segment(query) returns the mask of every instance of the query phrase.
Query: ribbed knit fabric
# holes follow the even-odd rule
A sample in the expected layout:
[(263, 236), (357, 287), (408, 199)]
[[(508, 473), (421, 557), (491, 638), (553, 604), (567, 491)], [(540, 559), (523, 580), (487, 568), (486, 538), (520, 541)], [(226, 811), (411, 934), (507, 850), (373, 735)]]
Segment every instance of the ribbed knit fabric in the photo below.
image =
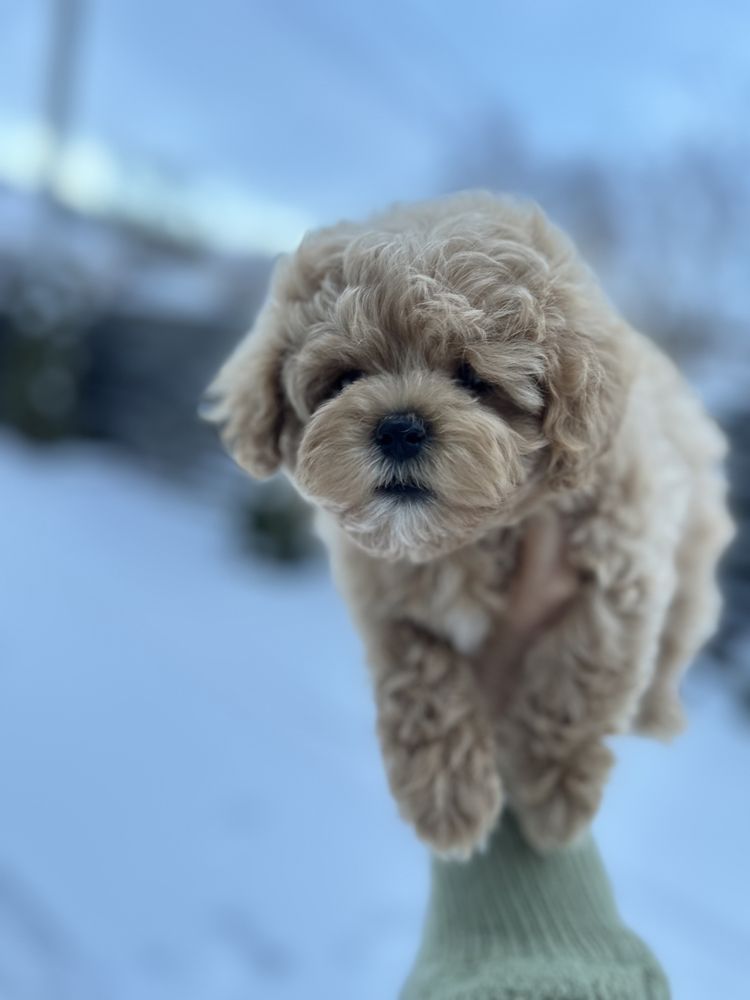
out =
[(644, 943), (622, 924), (601, 859), (590, 835), (574, 847), (542, 858), (524, 843), (513, 818), (505, 815), (486, 852), (466, 863), (433, 861), (431, 896), (421, 946), (400, 1000), (669, 1000), (670, 992), (664, 973)]

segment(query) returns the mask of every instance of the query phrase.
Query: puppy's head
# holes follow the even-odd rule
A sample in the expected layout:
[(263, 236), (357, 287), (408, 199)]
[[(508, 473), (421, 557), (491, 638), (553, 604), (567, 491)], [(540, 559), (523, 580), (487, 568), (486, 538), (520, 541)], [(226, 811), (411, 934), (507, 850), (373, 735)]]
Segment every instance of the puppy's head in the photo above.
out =
[(209, 417), (223, 424), (223, 438), (238, 462), (254, 476), (267, 476), (283, 465), (303, 495), (330, 513), (357, 544), (376, 555), (422, 561), (457, 548), (499, 525), (513, 523), (548, 493), (585, 487), (588, 472), (618, 423), (623, 396), (623, 367), (616, 344), (617, 321), (575, 256), (570, 244), (534, 209), (484, 195), (464, 195), (393, 211), (362, 226), (347, 224), (308, 235), (296, 253), (278, 263), (270, 294), (253, 330), (222, 369), (208, 392), (214, 401)]

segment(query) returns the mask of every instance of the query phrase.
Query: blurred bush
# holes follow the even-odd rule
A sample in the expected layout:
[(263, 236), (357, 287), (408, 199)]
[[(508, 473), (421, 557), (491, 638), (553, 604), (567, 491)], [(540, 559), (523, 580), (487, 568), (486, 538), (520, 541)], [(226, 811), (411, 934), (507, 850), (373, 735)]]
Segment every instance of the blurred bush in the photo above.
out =
[(286, 564), (293, 564), (308, 558), (320, 550), (312, 533), (310, 509), (286, 480), (279, 477), (272, 481), (261, 485), (237, 505), (235, 523), (244, 548), (250, 554)]

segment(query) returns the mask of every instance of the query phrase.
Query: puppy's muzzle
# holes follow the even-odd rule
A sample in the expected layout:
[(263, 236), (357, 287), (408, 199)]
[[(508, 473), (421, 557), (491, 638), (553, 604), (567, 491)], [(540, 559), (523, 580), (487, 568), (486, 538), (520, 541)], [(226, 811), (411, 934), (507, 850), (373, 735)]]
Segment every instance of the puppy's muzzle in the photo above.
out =
[(403, 462), (416, 458), (423, 450), (429, 439), (428, 427), (422, 417), (414, 412), (389, 414), (381, 420), (375, 429), (374, 438), (376, 444), (384, 456), (395, 462)]

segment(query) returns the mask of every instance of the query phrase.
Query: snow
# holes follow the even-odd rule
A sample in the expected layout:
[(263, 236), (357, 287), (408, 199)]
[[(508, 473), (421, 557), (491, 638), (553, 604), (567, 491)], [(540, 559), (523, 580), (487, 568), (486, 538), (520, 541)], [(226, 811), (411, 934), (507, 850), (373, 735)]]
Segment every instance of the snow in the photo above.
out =
[[(0, 555), (4, 571), (0, 578), (0, 992), (3, 1000), (238, 1000), (255, 996), (267, 1000), (380, 1000), (395, 996), (415, 951), (428, 883), (426, 854), (397, 816), (385, 784), (373, 731), (373, 710), (358, 640), (322, 563), (287, 571), (242, 559), (222, 507), (147, 474), (90, 445), (34, 451), (7, 435), (0, 438)], [(746, 852), (750, 831), (746, 776), (750, 765), (750, 731), (706, 670), (687, 686), (691, 729), (669, 749), (633, 739), (621, 740), (619, 765), (596, 828), (624, 915), (658, 952), (672, 979), (675, 1000), (742, 997), (750, 932)]]

